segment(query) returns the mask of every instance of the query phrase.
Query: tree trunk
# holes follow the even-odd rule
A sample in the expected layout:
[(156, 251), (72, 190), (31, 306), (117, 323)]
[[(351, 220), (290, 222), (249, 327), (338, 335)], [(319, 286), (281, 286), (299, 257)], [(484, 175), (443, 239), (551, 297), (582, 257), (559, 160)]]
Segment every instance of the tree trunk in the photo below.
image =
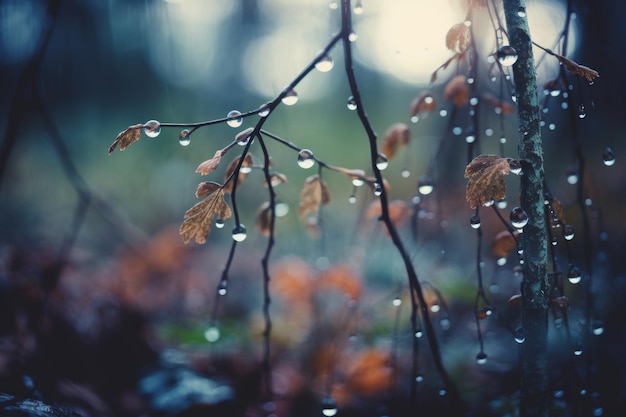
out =
[(548, 416), (548, 313), (549, 287), (547, 269), (547, 235), (544, 210), (544, 188), (543, 150), (541, 138), (539, 101), (531, 39), (527, 21), (525, 4), (524, 0), (503, 0), (509, 42), (518, 52), (518, 59), (513, 68), (513, 73), (517, 98), (519, 123), (519, 141), (518, 150), (523, 169), (521, 180), (521, 207), (527, 213), (529, 221), (522, 234), (523, 244), (524, 274), (521, 286), (523, 301), (522, 323), (525, 333), (525, 342), (520, 345), (520, 368), (521, 374), (520, 417)]

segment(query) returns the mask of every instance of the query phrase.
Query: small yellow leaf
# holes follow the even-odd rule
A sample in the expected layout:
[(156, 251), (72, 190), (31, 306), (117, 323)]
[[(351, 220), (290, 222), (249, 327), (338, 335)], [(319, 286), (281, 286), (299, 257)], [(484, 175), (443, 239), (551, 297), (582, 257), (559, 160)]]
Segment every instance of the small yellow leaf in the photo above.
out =
[(203, 175), (207, 175), (212, 172), (216, 170), (220, 163), (222, 155), (223, 155), (225, 150), (221, 149), (215, 152), (212, 158), (203, 162), (197, 167), (195, 172)]
[(380, 150), (387, 158), (390, 162), (395, 157), (400, 147), (405, 146), (410, 142), (411, 134), (409, 126), (403, 123), (395, 123), (385, 132)]
[(207, 236), (211, 229), (215, 216), (219, 219), (224, 220), (232, 216), (232, 211), (224, 199), (224, 190), (220, 188), (201, 201), (188, 210), (184, 215), (185, 219), (179, 229), (179, 233), (182, 237), (185, 244), (194, 239), (199, 244), (205, 243)]
[(133, 143), (140, 139), (141, 133), (141, 129), (143, 126), (143, 124), (138, 124), (127, 127), (128, 128), (118, 134), (115, 140), (108, 149), (108, 153), (110, 154), (119, 146), (120, 151), (124, 150)]
[(508, 159), (495, 155), (479, 155), (470, 162), (466, 167), (465, 172), (465, 176), (468, 180), (466, 191), (466, 198), (471, 208), (475, 208), (488, 203), (493, 200), (500, 200), (505, 198), (506, 185), (504, 178), (510, 171)]
[(326, 183), (319, 178), (317, 174), (307, 178), (300, 194), (300, 200), (299, 213), (301, 218), (308, 214), (317, 212), (321, 205), (327, 205), (330, 201), (330, 195)]

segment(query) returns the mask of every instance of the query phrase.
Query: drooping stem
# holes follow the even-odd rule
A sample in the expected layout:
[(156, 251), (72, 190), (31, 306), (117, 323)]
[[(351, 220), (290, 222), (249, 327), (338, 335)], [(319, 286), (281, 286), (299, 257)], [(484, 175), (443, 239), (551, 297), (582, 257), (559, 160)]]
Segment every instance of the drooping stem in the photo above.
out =
[(524, 266), (524, 276), (521, 284), (522, 302), (522, 323), (526, 336), (525, 343), (520, 344), (521, 382), (520, 416), (524, 417), (539, 416), (548, 417), (548, 313), (549, 283), (547, 269), (547, 236), (544, 209), (544, 181), (543, 152), (540, 128), (540, 110), (532, 43), (526, 15), (525, 0), (503, 0), (504, 10), (510, 44), (517, 50), (518, 58), (513, 69), (518, 108), (519, 138), (518, 150), (524, 173), (521, 177), (521, 207), (527, 213), (529, 221), (523, 232)]

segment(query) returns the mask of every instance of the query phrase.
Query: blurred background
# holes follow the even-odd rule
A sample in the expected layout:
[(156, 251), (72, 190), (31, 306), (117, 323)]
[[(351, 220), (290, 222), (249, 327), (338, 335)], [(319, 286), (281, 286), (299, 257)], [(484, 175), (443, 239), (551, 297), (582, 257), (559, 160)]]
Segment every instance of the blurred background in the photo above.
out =
[[(222, 124), (197, 129), (186, 147), (178, 143), (180, 128), (163, 128), (158, 138), (143, 137), (126, 151), (107, 154), (108, 147), (127, 126), (149, 121), (188, 123), (223, 118), (230, 110), (250, 111), (271, 100), (302, 71), (340, 28), (339, 3), (327, 0), (141, 0), (1, 0), (0, 5), (1, 148), (0, 163), (0, 283), (2, 290), (0, 392), (71, 407), (86, 415), (184, 415), (225, 409), (244, 415), (317, 415), (323, 395), (330, 393), (341, 409), (372, 416), (391, 397), (390, 407), (403, 407), (411, 375), (410, 309), (403, 266), (377, 218), (375, 199), (367, 187), (355, 188), (345, 175), (323, 171), (332, 198), (319, 212), (316, 235), (298, 213), (299, 195), (306, 178), (318, 171), (298, 168), (295, 151), (268, 139), (273, 168), (289, 180), (276, 188), (277, 197), (289, 210), (279, 219), (272, 256), (272, 372), (277, 397), (269, 403), (263, 395), (263, 278), (260, 267), (268, 239), (255, 229), (258, 209), (268, 198), (261, 170), (252, 173), (237, 193), (239, 211), (249, 237), (238, 246), (229, 270), (227, 295), (216, 294), (231, 248), (232, 218), (223, 229), (213, 228), (205, 245), (183, 244), (178, 232), (185, 211), (199, 201), (193, 196), (199, 181), (222, 181), (225, 167), (236, 154), (235, 148), (215, 173), (203, 178), (193, 171), (231, 141), (238, 132), (255, 124), (258, 116), (246, 118), (237, 130)], [(468, 225), (472, 212), (465, 200), (468, 110), (445, 101), (443, 90), (451, 77), (468, 69), (455, 63), (431, 76), (452, 54), (445, 42), (449, 28), (467, 18), (467, 1), (362, 0), (353, 11), (355, 69), (368, 116), (381, 140), (395, 122), (409, 126), (411, 139), (383, 172), (398, 210), (398, 224), (427, 292), (446, 364), (469, 404), (486, 415), (505, 415), (517, 390), (517, 346), (511, 333), (519, 324), (519, 307), (506, 302), (520, 288), (514, 252), (503, 265), (489, 249), (504, 226), (490, 210), (482, 209), (481, 274), (489, 303), (478, 307), (499, 313), (480, 322), (488, 363), (475, 363), (481, 349), (476, 335), (477, 233)], [(621, 1), (573, 1), (566, 56), (601, 73), (594, 86), (574, 77), (553, 95), (542, 87), (559, 76), (559, 61), (535, 48), (544, 119), (546, 185), (562, 206), (562, 218), (576, 230), (575, 239), (554, 246), (560, 271), (574, 261), (584, 270), (583, 285), (565, 284), (568, 317), (555, 314), (553, 334), (555, 408), (570, 416), (572, 404), (604, 410), (605, 416), (623, 406), (624, 268), (620, 258), (626, 250), (623, 96), (626, 92), (621, 80), (626, 44), (622, 22), (626, 7)], [(278, 106), (263, 127), (331, 165), (371, 172), (366, 133), (346, 104), (350, 93), (343, 65), (343, 50), (340, 43), (330, 52), (335, 65), (329, 72), (313, 71), (297, 86), (298, 103)], [(488, 11), (481, 7), (472, 23), (478, 55), (475, 72), (477, 89), (512, 104), (503, 76), (489, 60), (497, 46)], [(516, 158), (516, 115), (501, 116), (481, 103), (480, 130), (475, 133), (480, 151)], [(568, 12), (566, 1), (527, 1), (527, 13), (534, 42), (557, 52)], [(442, 387), (423, 342), (419, 355), (423, 405), (440, 411), (446, 402), (436, 393)], [(435, 109), (411, 121), (410, 103), (423, 92), (430, 92), (437, 102)], [(510, 175), (503, 218), (517, 202), (517, 177)], [(433, 194), (419, 195), (417, 183), (426, 176), (435, 180)], [(591, 317), (603, 330), (591, 341), (585, 333)], [(564, 106), (566, 92), (577, 110)], [(262, 159), (261, 149), (252, 145), (251, 153)]]

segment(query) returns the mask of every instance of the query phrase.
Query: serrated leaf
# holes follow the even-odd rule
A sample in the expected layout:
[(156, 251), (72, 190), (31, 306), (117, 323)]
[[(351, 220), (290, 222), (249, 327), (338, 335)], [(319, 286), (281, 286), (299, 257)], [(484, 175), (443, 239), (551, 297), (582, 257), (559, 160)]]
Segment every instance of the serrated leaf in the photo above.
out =
[(141, 136), (141, 129), (143, 126), (143, 124), (136, 124), (129, 127), (123, 131), (119, 133), (114, 141), (108, 149), (108, 154), (111, 154), (118, 146), (121, 152), (133, 143), (139, 140)]
[(500, 200), (505, 198), (506, 190), (506, 186), (504, 176), (510, 172), (510, 166), (507, 158), (503, 158), (497, 155), (480, 155), (473, 159), (466, 167), (465, 172), (465, 176), (468, 180), (466, 191), (466, 198), (471, 208), (475, 208), (488, 203), (493, 200)]
[(203, 182), (198, 185), (195, 195), (197, 198), (201, 198), (206, 197), (213, 193), (222, 187), (222, 185), (216, 182), (208, 181), (207, 182)]
[(222, 157), (224, 153), (224, 149), (219, 149), (221, 150), (216, 151), (213, 157), (203, 162), (197, 167), (195, 172), (203, 175), (207, 175), (216, 170), (220, 163)]
[[(242, 157), (241, 155), (233, 159), (227, 168), (224, 175), (224, 190), (227, 194), (232, 192), (234, 182), (232, 177)], [(240, 169), (238, 173), (237, 186), (239, 187), (248, 176), (249, 169), (253, 167), (254, 163), (252, 155), (248, 153), (246, 154), (241, 163)]]
[(469, 100), (470, 90), (464, 75), (457, 75), (450, 80), (446, 85), (444, 92), (444, 99), (448, 101), (452, 100), (455, 106), (459, 107), (467, 104)]
[(196, 204), (185, 213), (185, 219), (179, 229), (179, 233), (182, 237), (184, 242), (187, 243), (193, 239), (199, 244), (205, 243), (207, 236), (211, 229), (213, 222), (216, 217), (222, 220), (232, 217), (232, 211), (224, 199), (224, 190), (220, 188), (205, 199)]
[(317, 212), (321, 205), (327, 205), (330, 201), (330, 195), (326, 183), (319, 178), (317, 174), (307, 178), (300, 194), (300, 200), (299, 213), (300, 217), (304, 217), (308, 214)]
[(408, 125), (403, 123), (395, 123), (385, 132), (380, 150), (387, 158), (389, 162), (395, 157), (400, 147), (408, 145), (410, 141), (411, 135), (410, 130)]
[(458, 53), (465, 51), (470, 45), (470, 35), (471, 37), (470, 27), (463, 22), (456, 24), (450, 28), (446, 35), (446, 47), (452, 51)]

